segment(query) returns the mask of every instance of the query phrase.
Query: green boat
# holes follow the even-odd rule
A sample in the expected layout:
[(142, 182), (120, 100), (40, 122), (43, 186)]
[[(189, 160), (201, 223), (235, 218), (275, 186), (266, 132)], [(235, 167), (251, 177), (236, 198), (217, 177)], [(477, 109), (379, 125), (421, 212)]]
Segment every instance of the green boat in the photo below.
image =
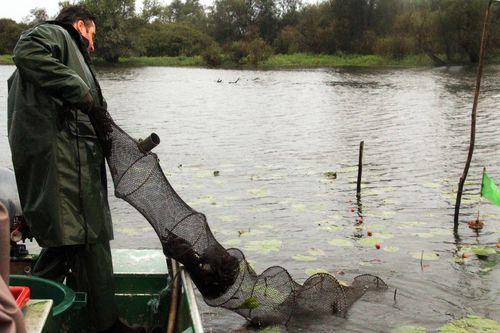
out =
[[(174, 262), (167, 263), (162, 250), (142, 250), (116, 249), (112, 251), (116, 290), (115, 294), (120, 315), (128, 324), (146, 326), (152, 332), (193, 333), (202, 333), (203, 329), (193, 289), (193, 285), (188, 274)], [(81, 314), (85, 311), (86, 294), (75, 292), (71, 289), (72, 283), (70, 278), (63, 284), (31, 276), (30, 272), (37, 259), (37, 255), (25, 254), (11, 258), (11, 286), (29, 286), (31, 293), (31, 299), (23, 309), (26, 325), (29, 333), (58, 333), (62, 332), (75, 333), (87, 332), (88, 323), (84, 321), (86, 316)]]

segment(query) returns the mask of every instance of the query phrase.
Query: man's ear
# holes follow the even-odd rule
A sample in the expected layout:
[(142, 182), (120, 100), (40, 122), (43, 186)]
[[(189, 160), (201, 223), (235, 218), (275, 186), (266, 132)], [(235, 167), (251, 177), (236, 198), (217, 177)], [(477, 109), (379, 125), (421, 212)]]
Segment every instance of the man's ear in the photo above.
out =
[(79, 20), (75, 22), (74, 21), (73, 26), (74, 28), (81, 33), (85, 27), (85, 24), (83, 20)]

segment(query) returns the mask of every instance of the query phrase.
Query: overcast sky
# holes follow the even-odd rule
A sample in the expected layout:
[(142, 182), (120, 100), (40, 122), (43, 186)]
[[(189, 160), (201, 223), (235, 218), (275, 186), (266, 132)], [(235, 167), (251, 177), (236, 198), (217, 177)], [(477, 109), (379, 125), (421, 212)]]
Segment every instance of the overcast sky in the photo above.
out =
[[(58, 4), (60, 0), (1, 0), (0, 9), (0, 18), (10, 18), (18, 22), (22, 21), (26, 17), (29, 15), (29, 11), (34, 8), (45, 8), (47, 11), (49, 16), (51, 17), (55, 16), (58, 12)], [(210, 5), (214, 0), (199, 0), (204, 5)], [(142, 4), (142, 0), (136, 0), (136, 6), (139, 11)], [(170, 3), (170, 0), (159, 1), (165, 4)]]

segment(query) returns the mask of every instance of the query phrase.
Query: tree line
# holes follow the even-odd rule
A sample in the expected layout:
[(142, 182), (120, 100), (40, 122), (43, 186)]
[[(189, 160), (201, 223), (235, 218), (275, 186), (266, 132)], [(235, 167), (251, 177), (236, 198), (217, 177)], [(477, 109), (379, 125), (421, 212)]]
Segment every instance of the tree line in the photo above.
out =
[[(438, 64), (472, 62), (478, 61), (480, 39), (487, 0), (324, 0), (314, 4), (305, 4), (298, 0), (215, 0), (212, 6), (203, 7), (198, 0), (174, 0), (168, 4), (155, 0), (143, 0), (141, 12), (135, 12), (136, 0), (81, 0), (60, 2), (61, 8), (70, 4), (80, 3), (85, 5), (96, 14), (98, 31), (96, 39), (97, 55), (109, 62), (114, 63), (124, 56), (202, 56), (209, 65), (217, 66), (226, 58), (237, 64), (253, 63), (257, 64), (273, 54), (309, 53), (314, 54), (374, 54), (397, 59), (414, 54), (426, 54)], [(9, 19), (0, 19), (0, 54), (11, 54), (20, 32), (49, 18), (44, 9), (34, 8), (25, 22), (19, 23)], [(493, 11), (489, 48), (495, 52), (500, 50), (500, 4)]]

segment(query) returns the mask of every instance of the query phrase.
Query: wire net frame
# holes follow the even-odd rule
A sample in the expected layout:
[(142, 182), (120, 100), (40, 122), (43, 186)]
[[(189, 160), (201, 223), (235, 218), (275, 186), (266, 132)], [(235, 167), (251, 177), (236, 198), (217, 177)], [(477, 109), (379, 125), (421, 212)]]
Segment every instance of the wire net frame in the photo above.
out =
[(147, 150), (141, 149), (141, 143), (130, 136), (115, 123), (105, 109), (95, 109), (90, 117), (104, 151), (113, 181), (116, 196), (126, 201), (140, 212), (151, 225), (160, 239), (165, 256), (172, 258), (183, 264), (208, 305), (226, 308), (239, 314), (255, 325), (260, 326), (275, 324), (286, 324), (292, 317), (296, 318), (301, 316), (316, 317), (330, 314), (345, 317), (350, 306), (367, 291), (383, 290), (387, 289), (386, 283), (377, 276), (366, 274), (355, 277), (350, 285), (343, 285), (332, 275), (325, 273), (318, 273), (311, 276), (302, 284), (297, 283), (285, 268), (273, 265), (258, 275), (251, 267), (240, 250), (236, 248), (225, 249), (214, 237), (206, 220), (206, 216), (190, 207), (175, 191), (161, 169), (157, 155)]

